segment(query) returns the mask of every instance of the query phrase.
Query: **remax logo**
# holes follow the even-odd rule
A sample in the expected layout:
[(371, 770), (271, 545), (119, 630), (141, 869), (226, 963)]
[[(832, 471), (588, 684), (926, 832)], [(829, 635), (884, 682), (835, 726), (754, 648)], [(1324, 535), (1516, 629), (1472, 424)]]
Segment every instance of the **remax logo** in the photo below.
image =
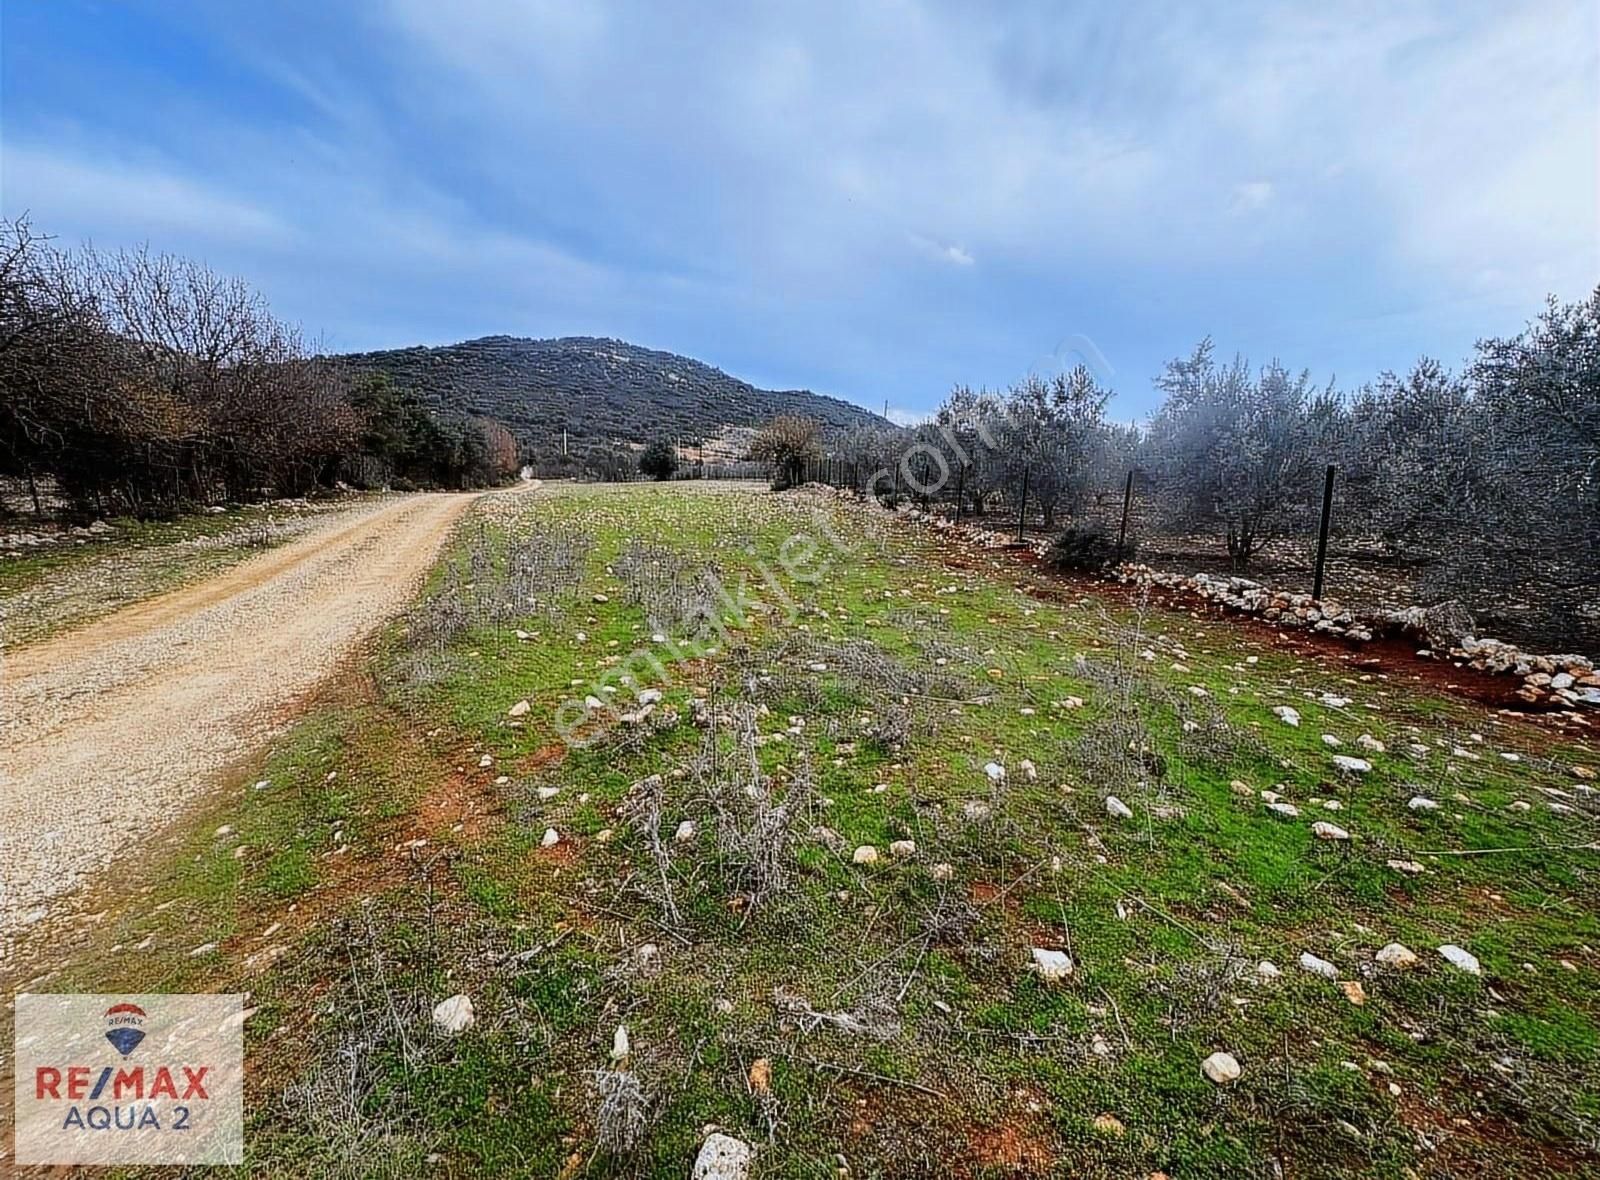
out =
[(236, 1164), (242, 1162), (243, 997), (236, 994), (22, 994), (16, 997), (14, 1100), (16, 1134), (13, 1158), (16, 1163), (115, 1166), (127, 1164)]
[(133, 1003), (123, 1002), (107, 1008), (105, 1015), (106, 1028), (105, 1037), (124, 1058), (146, 1037), (143, 1028), (146, 1018), (145, 1011)]

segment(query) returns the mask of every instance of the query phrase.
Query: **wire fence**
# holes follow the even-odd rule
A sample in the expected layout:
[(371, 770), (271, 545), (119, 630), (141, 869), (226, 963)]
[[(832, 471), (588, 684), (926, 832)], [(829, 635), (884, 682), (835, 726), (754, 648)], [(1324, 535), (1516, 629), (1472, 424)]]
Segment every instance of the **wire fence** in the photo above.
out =
[[(944, 477), (897, 467), (869, 472), (847, 460), (819, 459), (806, 466), (806, 480), (873, 494), (884, 504), (907, 503), (950, 519), (1014, 536), (1018, 543), (1052, 541), (1068, 529), (1092, 530), (1114, 541), (1119, 555), (1161, 571), (1239, 576), (1285, 592), (1312, 594), (1366, 615), (1455, 600), (1472, 616), (1478, 633), (1546, 652), (1600, 653), (1600, 598), (1589, 592), (1600, 554), (1582, 549), (1519, 548), (1517, 540), (1477, 531), (1468, 505), (1396, 505), (1332, 466), (1307, 472), (1255, 526), (1251, 550), (1242, 559), (1223, 522), (1195, 523), (1176, 501), (1176, 494), (1139, 469), (1124, 472), (1119, 480), (1090, 487), (1067, 502), (1041, 500), (1037, 470), (1024, 464), (1002, 488), (975, 491), (967, 481), (969, 466), (954, 464)], [(1380, 524), (1399, 517), (1407, 521), (1405, 542)]]

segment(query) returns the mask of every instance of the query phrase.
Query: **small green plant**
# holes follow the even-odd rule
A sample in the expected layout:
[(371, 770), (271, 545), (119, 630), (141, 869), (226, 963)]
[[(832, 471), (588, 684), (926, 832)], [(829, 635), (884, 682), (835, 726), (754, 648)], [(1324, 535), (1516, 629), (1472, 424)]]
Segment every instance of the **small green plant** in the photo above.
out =
[(1076, 572), (1101, 572), (1131, 557), (1136, 545), (1130, 540), (1119, 545), (1102, 526), (1092, 524), (1088, 526), (1067, 528), (1055, 541), (1046, 555), (1046, 561), (1058, 568)]

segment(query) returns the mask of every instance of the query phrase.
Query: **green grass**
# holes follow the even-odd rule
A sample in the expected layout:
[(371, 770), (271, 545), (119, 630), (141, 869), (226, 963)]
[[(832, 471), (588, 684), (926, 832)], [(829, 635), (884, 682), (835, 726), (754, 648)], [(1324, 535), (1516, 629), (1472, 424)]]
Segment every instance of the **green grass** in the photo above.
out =
[[(759, 1175), (770, 1176), (873, 1175), (1245, 1176), (1576, 1175), (1600, 1166), (1600, 941), (1595, 852), (1556, 847), (1595, 839), (1595, 812), (1555, 813), (1540, 788), (1574, 791), (1570, 765), (1595, 758), (1536, 729), (1384, 678), (1305, 662), (1225, 625), (1060, 596), (997, 553), (946, 561), (927, 539), (803, 497), (632, 487), (558, 490), (464, 533), (428, 592), (500, 578), (507, 545), (533, 527), (582, 529), (593, 541), (582, 579), (544, 610), (467, 631), (420, 676), (412, 638), (398, 625), (375, 657), (375, 690), (311, 715), (236, 795), (206, 817), (138, 908), (108, 917), (86, 946), (152, 944), (108, 962), (84, 949), (49, 986), (247, 986), (252, 992), (249, 1162), (254, 1173), (388, 1175), (434, 1165), (453, 1175), (683, 1175), (710, 1123), (757, 1144)], [(644, 538), (706, 563), (758, 600), (703, 659), (667, 664), (663, 703), (680, 721), (567, 751), (555, 720), (563, 700), (597, 691), (650, 642), (651, 624), (611, 569), (628, 540)], [(673, 778), (702, 744), (693, 702), (736, 703), (752, 692), (761, 705), (759, 766), (780, 782), (809, 772), (821, 801), (799, 844), (791, 887), (750, 917), (692, 778)], [(617, 1024), (629, 1027), (633, 1069), (654, 1099), (641, 1156), (625, 1163), (597, 1153), (592, 1071), (605, 1070)], [(673, 888), (683, 923), (670, 924), (649, 886), (655, 867), (644, 834), (617, 814), (634, 782), (667, 774), (666, 839), (682, 817), (701, 825), (694, 843), (674, 847)], [(868, 642), (905, 676), (954, 678), (897, 741), (872, 736), (904, 694), (820, 651)], [(1106, 817), (1107, 780), (1085, 752), (1133, 710), (1165, 773), (1116, 784), (1135, 820)], [(814, 511), (847, 546), (817, 579), (769, 578), (789, 537), (820, 534)], [(479, 1022), (459, 1039), (434, 1037), (427, 1012), (456, 991), (472, 995)], [(1294, 964), (1303, 950), (1331, 960), (1366, 992), (1363, 1005)], [(1077, 971), (1061, 986), (1028, 970), (1031, 946), (1068, 948)], [(1245, 1068), (1234, 1087), (1213, 1087), (1198, 1062), (1223, 1048)], [(1333, 770), (1323, 732), (1375, 764), (1355, 779)], [(1479, 955), (1483, 978), (1456, 973), (1433, 949), (1451, 941)], [(1398, 940), (1423, 960), (1406, 973), (1374, 967), (1373, 953)], [(1234, 781), (1293, 800), (1302, 816), (1279, 819)], [(342, 1083), (361, 1115), (334, 1125), (321, 1115)], [(474, 819), (436, 803), (443, 782), (475, 802)], [(817, 1021), (807, 1010), (868, 1016), (865, 1033)], [(1111, 692), (1099, 667), (1135, 677), (1131, 706)], [(886, 855), (873, 869), (851, 864), (851, 849), (870, 842)], [(759, 1057), (773, 1061), (770, 1095), (746, 1081)], [(1318, 818), (1349, 830), (1348, 845), (1313, 838)], [(1537, 847), (1548, 852), (1457, 856), (1462, 850)], [(1304, 715), (1293, 730), (1270, 713), (1282, 703)], [(910, 838), (915, 858), (888, 858), (890, 841)], [(421, 832), (429, 844), (406, 857), (394, 845)], [(1430, 814), (1406, 807), (1416, 793), (1443, 804)], [(991, 759), (1009, 770), (998, 788), (982, 772)], [(1102, 1113), (1121, 1120), (1121, 1136), (1094, 1128)], [(1427, 870), (1411, 877), (1387, 862), (1415, 859)], [(359, 1080), (339, 1082), (354, 1052)]]

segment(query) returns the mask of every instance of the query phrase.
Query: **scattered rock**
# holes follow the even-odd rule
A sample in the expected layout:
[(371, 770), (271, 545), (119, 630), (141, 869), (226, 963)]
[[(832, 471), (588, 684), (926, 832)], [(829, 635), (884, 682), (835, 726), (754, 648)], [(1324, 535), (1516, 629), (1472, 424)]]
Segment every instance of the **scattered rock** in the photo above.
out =
[(1278, 815), (1288, 818), (1298, 818), (1300, 814), (1299, 808), (1294, 804), (1279, 800), (1275, 800), (1267, 804), (1267, 809)]
[(998, 783), (1004, 780), (1006, 776), (1006, 771), (1003, 766), (995, 762), (989, 762), (984, 767), (984, 772), (991, 782)]
[(691, 1172), (691, 1180), (745, 1180), (749, 1177), (753, 1152), (748, 1144), (719, 1132), (708, 1136), (697, 1156)]
[(1069, 956), (1061, 951), (1035, 947), (1032, 951), (1033, 964), (1038, 973), (1048, 982), (1057, 982), (1064, 980), (1072, 974), (1074, 966)]
[(891, 843), (889, 847), (890, 854), (898, 858), (908, 858), (915, 855), (916, 849), (915, 841), (909, 840), (899, 840)]
[(615, 1031), (611, 1053), (611, 1061), (616, 1062), (621, 1062), (627, 1059), (631, 1051), (630, 1037), (625, 1025), (619, 1025)]
[(1219, 1085), (1227, 1085), (1236, 1081), (1242, 1074), (1241, 1066), (1231, 1054), (1219, 1051), (1212, 1054), (1201, 1063), (1202, 1072), (1213, 1083)]
[(1320, 839), (1335, 841), (1348, 841), (1351, 837), (1346, 830), (1330, 823), (1320, 821), (1313, 824), (1312, 830), (1315, 836)]
[(1332, 980), (1338, 980), (1338, 970), (1333, 963), (1304, 951), (1300, 956), (1298, 962), (1303, 969), (1313, 974)]
[(432, 1017), (435, 1028), (446, 1035), (454, 1036), (464, 1031), (475, 1023), (475, 1015), (473, 1005), (469, 997), (464, 994), (457, 994), (434, 1006)]
[(879, 860), (879, 853), (874, 846), (868, 845), (857, 847), (854, 852), (852, 858), (854, 864), (868, 866), (877, 864)]
[(1284, 723), (1292, 727), (1298, 727), (1301, 719), (1297, 710), (1289, 706), (1279, 706), (1272, 710), (1273, 714), (1280, 718)]
[(1108, 796), (1105, 801), (1105, 809), (1111, 817), (1119, 819), (1127, 819), (1132, 818), (1133, 814), (1130, 808), (1115, 796)]
[(1375, 961), (1386, 966), (1400, 970), (1406, 970), (1415, 966), (1419, 961), (1418, 957), (1408, 948), (1398, 942), (1388, 944), (1379, 950), (1375, 955)]
[(1439, 954), (1454, 966), (1463, 972), (1474, 975), (1482, 975), (1481, 965), (1478, 959), (1465, 949), (1453, 944), (1446, 944), (1437, 948)]
[(552, 828), (547, 828), (541, 840), (541, 846), (546, 848), (551, 847), (559, 842), (560, 836), (556, 829)]
[(1332, 755), (1332, 762), (1338, 769), (1350, 773), (1366, 773), (1372, 770), (1372, 764), (1367, 760), (1346, 755)]
[(524, 716), (530, 711), (531, 705), (529, 701), (525, 699), (517, 702), (508, 709), (508, 717), (517, 718)]
[(697, 836), (697, 827), (693, 821), (686, 819), (679, 824), (675, 832), (674, 839), (680, 843), (692, 842)]
[(1434, 800), (1418, 795), (1411, 798), (1408, 802), (1407, 807), (1414, 811), (1434, 811), (1439, 809), (1440, 804)]
[(1270, 980), (1279, 978), (1281, 975), (1281, 971), (1273, 962), (1266, 960), (1262, 960), (1258, 965), (1256, 969), (1257, 975), (1261, 978)]
[(1339, 986), (1350, 1003), (1360, 1007), (1366, 1003), (1366, 994), (1363, 986), (1359, 981), (1351, 980), (1342, 981)]

